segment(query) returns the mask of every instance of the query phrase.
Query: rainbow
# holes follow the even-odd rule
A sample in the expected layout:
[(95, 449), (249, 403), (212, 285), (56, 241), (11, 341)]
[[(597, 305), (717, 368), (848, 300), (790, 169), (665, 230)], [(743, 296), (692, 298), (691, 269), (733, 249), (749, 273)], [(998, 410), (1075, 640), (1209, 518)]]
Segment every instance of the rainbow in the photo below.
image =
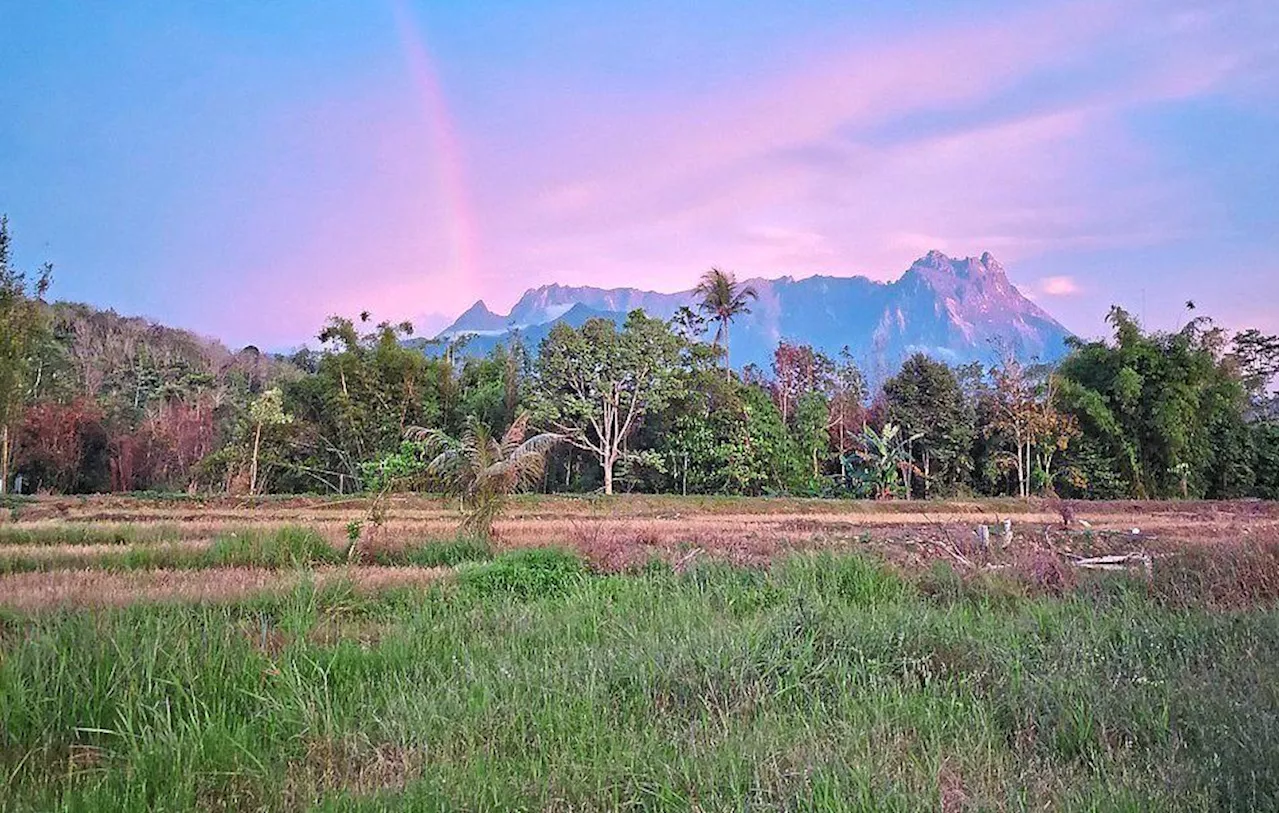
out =
[(478, 281), (478, 239), (477, 218), (471, 206), (464, 176), (464, 157), (435, 67), (425, 46), (425, 37), (407, 0), (391, 0), (391, 6), (410, 77), (417, 88), (433, 144), (434, 166), (439, 198), (446, 211), (445, 222), (449, 254), (448, 277), (452, 283), (474, 287)]

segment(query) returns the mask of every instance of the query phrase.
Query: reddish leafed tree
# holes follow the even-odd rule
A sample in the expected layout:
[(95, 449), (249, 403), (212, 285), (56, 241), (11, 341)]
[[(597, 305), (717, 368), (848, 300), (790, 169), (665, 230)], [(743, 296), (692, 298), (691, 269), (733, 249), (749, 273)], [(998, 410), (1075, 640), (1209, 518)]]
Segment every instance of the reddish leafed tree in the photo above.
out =
[(26, 475), (36, 489), (66, 492), (95, 488), (101, 486), (101, 457), (107, 443), (102, 410), (90, 399), (79, 398), (68, 403), (40, 402), (32, 405), (26, 410), (18, 434), (17, 468)]
[(816, 391), (826, 393), (831, 387), (832, 367), (830, 360), (809, 346), (782, 341), (776, 348), (772, 365), (774, 376), (771, 394), (784, 422), (788, 421), (801, 397), (807, 393)]
[(110, 441), (110, 487), (112, 491), (136, 491), (138, 482), (147, 482), (151, 479), (144, 443), (140, 442), (137, 432), (114, 435)]
[(164, 486), (186, 486), (193, 466), (214, 450), (216, 438), (212, 407), (203, 397), (192, 402), (176, 399), (169, 400), (149, 414), (142, 427), (150, 434), (151, 452), (163, 454), (157, 461), (153, 474)]
[(141, 425), (133, 430), (116, 434), (111, 440), (111, 489), (118, 491), (161, 488), (174, 489), (189, 487), (194, 466), (214, 450), (217, 438), (212, 401), (205, 396), (195, 400), (171, 399), (150, 409)]

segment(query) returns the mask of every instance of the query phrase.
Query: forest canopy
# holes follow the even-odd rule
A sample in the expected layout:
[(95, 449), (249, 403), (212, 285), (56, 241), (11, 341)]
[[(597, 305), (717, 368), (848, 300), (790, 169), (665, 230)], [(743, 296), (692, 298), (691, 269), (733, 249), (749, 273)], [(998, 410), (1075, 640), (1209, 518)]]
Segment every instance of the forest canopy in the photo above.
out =
[(725, 347), (737, 292), (731, 274), (708, 287), (705, 320), (687, 309), (668, 323), (633, 311), (622, 324), (600, 317), (575, 328), (561, 323), (535, 348), (514, 341), (478, 358), (461, 352), (465, 338), (424, 351), (407, 343), (412, 325), (334, 316), (316, 333), (320, 346), (285, 356), (248, 347), (235, 351), (188, 332), (80, 304), (45, 301), (50, 267), (29, 277), (12, 266), (7, 223), (0, 226), (0, 483), (29, 492), (353, 493), (375, 486), (370, 475), (415, 452), (406, 430), (425, 427), (456, 438), (470, 426), (501, 438), (518, 418), (566, 440), (552, 448), (534, 490), (920, 498), (965, 495), (1055, 495), (1078, 498), (1277, 498), (1277, 338), (1255, 329), (1231, 334), (1193, 311), (1177, 332), (1150, 331), (1119, 306), (1109, 313), (1110, 337), (1093, 341), (1069, 340), (1069, 352), (1057, 366), (1034, 364), (992, 347), (992, 364), (954, 367), (917, 353), (873, 390), (848, 351), (832, 356), (786, 339), (777, 345), (770, 368), (730, 369)]

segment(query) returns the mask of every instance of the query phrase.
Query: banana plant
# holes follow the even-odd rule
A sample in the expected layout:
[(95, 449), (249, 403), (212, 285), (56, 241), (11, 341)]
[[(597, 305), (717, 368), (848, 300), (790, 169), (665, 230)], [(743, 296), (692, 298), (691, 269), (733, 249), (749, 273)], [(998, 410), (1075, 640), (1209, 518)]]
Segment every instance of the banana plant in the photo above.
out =
[(886, 422), (879, 432), (865, 423), (860, 441), (863, 448), (855, 452), (868, 467), (872, 479), (875, 499), (890, 499), (900, 488), (907, 472), (924, 476), (912, 461), (910, 455), (910, 445), (924, 435), (920, 433), (907, 437), (902, 436), (901, 427), (891, 422)]

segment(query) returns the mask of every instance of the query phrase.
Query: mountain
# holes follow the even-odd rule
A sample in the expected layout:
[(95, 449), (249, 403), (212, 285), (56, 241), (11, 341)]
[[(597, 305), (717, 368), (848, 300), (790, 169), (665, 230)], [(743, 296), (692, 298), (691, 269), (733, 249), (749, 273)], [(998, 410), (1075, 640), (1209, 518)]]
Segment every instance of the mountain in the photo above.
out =
[[(739, 317), (733, 324), (731, 350), (735, 367), (753, 363), (767, 369), (779, 340), (807, 343), (831, 355), (846, 346), (871, 379), (879, 380), (893, 372), (905, 357), (918, 350), (949, 363), (994, 362), (998, 347), (1008, 347), (1023, 359), (1053, 360), (1063, 355), (1069, 331), (1018, 291), (992, 254), (956, 259), (934, 250), (914, 262), (896, 281), (884, 283), (861, 277), (815, 276), (797, 280), (790, 277), (744, 280), (758, 292), (751, 313)], [(533, 348), (558, 320), (577, 326), (593, 315), (619, 320), (636, 307), (655, 317), (669, 319), (681, 305), (695, 305), (693, 291), (666, 294), (627, 288), (570, 287), (553, 284), (526, 291), (507, 316), (495, 314), (479, 301), (436, 338), (447, 340), (470, 334), (466, 353), (481, 354), (517, 335)]]
[(691, 293), (664, 294), (628, 288), (602, 289), (591, 287), (574, 287), (551, 284), (527, 290), (506, 317), (491, 312), (481, 299), (435, 338), (448, 339), (464, 334), (483, 335), (511, 330), (525, 331), (529, 328), (552, 323), (565, 317), (575, 305), (580, 305), (598, 314), (627, 313), (638, 308), (652, 315), (668, 319), (679, 306), (691, 302)]
[(504, 333), (508, 328), (507, 319), (489, 310), (483, 300), (479, 300), (466, 311), (440, 335), (479, 334), (479, 335)]

